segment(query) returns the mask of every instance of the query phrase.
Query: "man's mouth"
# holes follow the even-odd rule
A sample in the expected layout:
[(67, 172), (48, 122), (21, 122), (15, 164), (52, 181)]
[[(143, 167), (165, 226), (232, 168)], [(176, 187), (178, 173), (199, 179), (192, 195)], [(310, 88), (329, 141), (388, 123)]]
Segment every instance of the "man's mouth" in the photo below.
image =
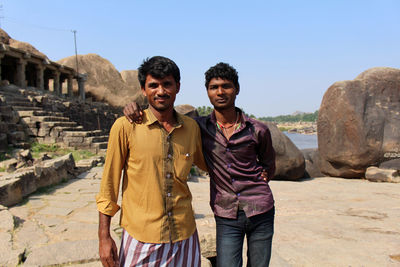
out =
[(155, 95), (154, 100), (159, 102), (163, 102), (170, 98), (170, 96), (166, 95), (164, 96), (156, 96)]
[(217, 103), (225, 103), (227, 100), (224, 98), (219, 98), (215, 100)]

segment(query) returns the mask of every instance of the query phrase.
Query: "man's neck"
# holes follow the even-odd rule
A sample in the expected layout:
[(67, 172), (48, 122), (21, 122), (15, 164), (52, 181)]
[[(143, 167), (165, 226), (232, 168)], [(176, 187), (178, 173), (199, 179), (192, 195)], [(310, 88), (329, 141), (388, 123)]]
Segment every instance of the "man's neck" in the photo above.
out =
[(152, 112), (153, 114), (162, 126), (169, 132), (171, 131), (171, 130), (175, 125), (177, 121), (174, 115), (173, 108), (167, 110), (161, 111), (155, 109), (151, 106), (149, 106), (149, 108)]
[(237, 119), (237, 115), (235, 107), (233, 105), (233, 107), (226, 109), (220, 110), (214, 109), (215, 113), (216, 120), (221, 123), (224, 124), (231, 124), (236, 123)]

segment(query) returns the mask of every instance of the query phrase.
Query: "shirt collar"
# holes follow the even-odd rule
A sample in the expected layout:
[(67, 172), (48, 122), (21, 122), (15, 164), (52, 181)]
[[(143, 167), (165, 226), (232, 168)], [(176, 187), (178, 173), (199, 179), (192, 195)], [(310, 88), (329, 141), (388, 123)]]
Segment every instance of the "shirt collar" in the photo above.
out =
[[(144, 110), (143, 120), (143, 124), (147, 125), (148, 126), (153, 124), (157, 122), (158, 124), (158, 121), (154, 114), (153, 113), (150, 108), (148, 108)], [(183, 124), (183, 120), (182, 115), (175, 111), (175, 109), (174, 108), (173, 113), (177, 121), (177, 124), (173, 127), (176, 128), (180, 128)]]
[[(240, 108), (236, 107), (235, 108), (236, 112), (239, 112), (239, 118), (240, 116), (239, 122), (245, 124), (247, 124), (249, 121), (249, 119)], [(214, 124), (216, 124), (217, 121), (215, 115), (215, 111), (214, 109), (210, 115), (210, 121)]]

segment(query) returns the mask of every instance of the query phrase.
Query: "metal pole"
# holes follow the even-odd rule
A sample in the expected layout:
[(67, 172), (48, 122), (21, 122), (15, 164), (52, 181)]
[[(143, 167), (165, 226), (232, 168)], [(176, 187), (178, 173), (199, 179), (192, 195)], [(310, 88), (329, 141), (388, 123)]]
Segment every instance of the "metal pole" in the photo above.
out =
[(76, 32), (77, 32), (76, 30), (72, 30), (72, 31), (74, 34), (74, 39), (75, 49), (76, 63), (76, 67), (77, 75), (79, 75), (78, 60), (77, 51), (76, 36)]

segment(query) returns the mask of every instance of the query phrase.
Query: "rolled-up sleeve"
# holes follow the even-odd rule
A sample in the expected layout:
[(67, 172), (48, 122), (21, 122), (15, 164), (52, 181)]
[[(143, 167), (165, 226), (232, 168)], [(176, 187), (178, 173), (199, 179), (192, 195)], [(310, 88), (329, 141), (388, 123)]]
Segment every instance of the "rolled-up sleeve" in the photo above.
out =
[(106, 215), (113, 216), (121, 207), (117, 204), (120, 184), (122, 171), (124, 167), (128, 151), (128, 134), (127, 127), (133, 127), (128, 123), (126, 126), (125, 118), (119, 118), (113, 125), (110, 132), (107, 149), (105, 165), (104, 166), (103, 174), (100, 186), (100, 190), (96, 197), (97, 207), (98, 211)]

